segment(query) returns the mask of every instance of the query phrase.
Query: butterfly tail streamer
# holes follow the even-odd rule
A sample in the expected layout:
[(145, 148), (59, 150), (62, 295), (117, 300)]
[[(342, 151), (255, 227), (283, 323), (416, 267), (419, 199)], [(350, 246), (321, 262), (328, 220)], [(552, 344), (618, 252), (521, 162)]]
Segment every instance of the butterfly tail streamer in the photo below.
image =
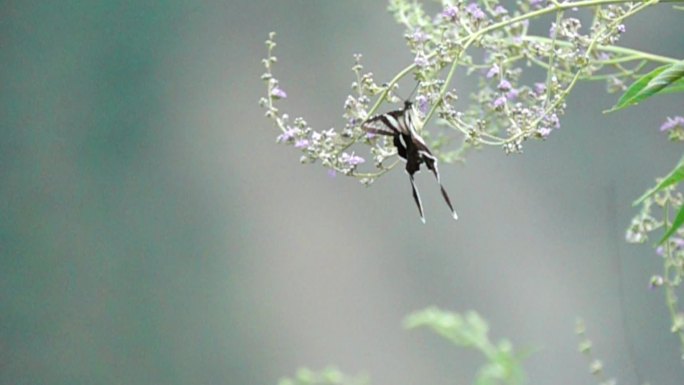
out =
[(440, 182), (440, 187), (442, 195), (445, 201), (450, 209), (452, 213), (452, 217), (456, 220), (458, 219), (458, 216), (456, 212), (453, 207), (449, 197), (445, 189)]
[(458, 219), (458, 215), (454, 209), (449, 196), (442, 184), (439, 172), (437, 166), (436, 159), (431, 166), (428, 162), (428, 166), (434, 175), (440, 187), (441, 193), (450, 210), (455, 221)]
[(418, 209), (420, 216), (421, 222), (426, 223), (424, 215), (422, 203), (417, 188), (416, 188), (413, 175), (409, 175), (412, 188), (413, 197)]

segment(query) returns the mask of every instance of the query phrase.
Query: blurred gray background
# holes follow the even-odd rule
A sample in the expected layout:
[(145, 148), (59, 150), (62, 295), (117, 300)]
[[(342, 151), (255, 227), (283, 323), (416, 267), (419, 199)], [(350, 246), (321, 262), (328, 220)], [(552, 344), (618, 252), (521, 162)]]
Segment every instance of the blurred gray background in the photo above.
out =
[[(592, 384), (585, 358), (578, 353), (574, 325), (577, 315), (585, 319), (598, 356), (622, 384), (676, 384), (684, 378), (677, 341), (670, 333), (663, 293), (647, 289), (648, 278), (662, 268), (651, 248), (624, 244), (624, 230), (635, 211), (629, 204), (679, 159), (682, 150), (657, 132), (664, 118), (681, 112), (681, 97), (662, 97), (617, 114), (601, 115), (618, 97), (605, 94), (603, 84), (582, 84), (572, 96), (561, 128), (545, 142), (528, 143), (523, 156), (506, 156), (496, 148), (472, 154), (466, 165), (442, 166), (443, 179), (462, 218), (453, 223), (429, 175), (419, 175), (428, 223), (419, 222), (404, 172), (389, 173), (368, 190), (348, 177), (329, 178), (320, 166), (300, 166), (296, 149), (275, 144), (276, 131), (256, 104), (266, 88), (259, 79), (268, 31), (278, 31), (276, 73), (290, 97), (282, 105), (292, 115), (302, 115), (318, 129), (341, 125), (342, 104), (349, 89), (353, 53), (362, 52), (367, 69), (386, 82), (411, 59), (384, 1), (136, 1), (3, 1), (0, 6), (0, 384), (269, 384), (303, 366), (318, 368), (334, 363), (350, 374), (367, 373), (374, 384), (469, 384), (481, 360), (477, 353), (458, 349), (426, 331), (407, 332), (400, 327), (404, 315), (432, 304), (455, 311), (476, 310), (490, 321), (493, 339), (510, 338), (517, 347), (540, 349), (526, 361), (530, 384)], [(681, 15), (664, 4), (631, 20), (621, 44), (676, 57), (682, 52)]]

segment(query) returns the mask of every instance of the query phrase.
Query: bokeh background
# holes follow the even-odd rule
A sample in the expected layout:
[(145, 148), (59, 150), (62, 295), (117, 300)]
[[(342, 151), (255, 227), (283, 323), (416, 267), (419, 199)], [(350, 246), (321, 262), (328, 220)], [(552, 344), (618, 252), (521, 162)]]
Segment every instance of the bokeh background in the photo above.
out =
[[(490, 321), (493, 339), (510, 338), (517, 347), (538, 350), (525, 362), (531, 384), (584, 384), (593, 382), (585, 358), (576, 351), (575, 317), (582, 316), (607, 372), (625, 383), (676, 384), (684, 378), (677, 341), (670, 333), (663, 293), (647, 289), (648, 280), (662, 265), (649, 247), (624, 244), (624, 231), (635, 211), (629, 204), (679, 159), (682, 150), (657, 132), (661, 121), (682, 111), (681, 97), (662, 97), (617, 114), (601, 114), (617, 97), (605, 94), (603, 84), (582, 84), (572, 95), (561, 128), (546, 141), (528, 144), (522, 156), (506, 156), (496, 148), (472, 154), (465, 165), (442, 166), (443, 179), (462, 218), (453, 223), (430, 176), (419, 177), (428, 223), (419, 223), (404, 172), (389, 173), (369, 189), (345, 177), (330, 178), (320, 166), (300, 166), (296, 149), (275, 144), (276, 132), (256, 104), (265, 89), (259, 78), (267, 33), (278, 31), (276, 73), (289, 95), (282, 107), (319, 128), (341, 125), (342, 105), (352, 79), (352, 55), (359, 51), (380, 82), (388, 80), (411, 59), (384, 1), (2, 1), (0, 9), (0, 384), (272, 384), (302, 366), (320, 368), (333, 363), (349, 374), (367, 373), (373, 384), (470, 384), (481, 359), (476, 353), (456, 348), (426, 331), (406, 332), (400, 324), (406, 314), (433, 304), (453, 311), (477, 310)], [(662, 4), (629, 21), (622, 44), (676, 57), (682, 53), (681, 14)]]

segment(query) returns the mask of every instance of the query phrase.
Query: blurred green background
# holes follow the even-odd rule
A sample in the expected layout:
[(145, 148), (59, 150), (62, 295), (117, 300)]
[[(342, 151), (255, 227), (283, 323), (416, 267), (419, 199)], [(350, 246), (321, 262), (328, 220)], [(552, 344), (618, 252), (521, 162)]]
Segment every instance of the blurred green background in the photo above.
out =
[[(256, 104), (266, 89), (259, 79), (268, 31), (278, 31), (276, 74), (290, 97), (282, 105), (293, 115), (304, 115), (317, 129), (341, 125), (342, 104), (349, 89), (353, 53), (363, 52), (366, 66), (380, 82), (388, 80), (411, 59), (384, 1), (3, 1), (0, 10), (0, 384), (271, 384), (303, 365), (319, 368), (332, 362), (348, 373), (368, 372), (374, 384), (468, 384), (481, 360), (475, 353), (459, 350), (427, 332), (405, 332), (400, 325), (405, 314), (432, 304), (456, 311), (475, 309), (490, 321), (494, 338), (509, 337), (517, 347), (541, 348), (526, 363), (531, 384), (591, 384), (586, 360), (577, 352), (574, 322), (581, 315), (607, 370), (625, 383), (675, 384), (684, 378), (677, 341), (670, 333), (663, 293), (646, 289), (649, 278), (662, 264), (649, 247), (624, 244), (624, 230), (634, 212), (630, 202), (675, 164), (682, 151), (657, 132), (664, 118), (682, 112), (681, 97), (661, 97), (617, 114), (601, 115), (617, 98), (605, 95), (603, 84), (582, 84), (572, 96), (561, 128), (545, 142), (529, 143), (522, 156), (506, 156), (496, 148), (473, 154), (466, 165), (442, 166), (443, 180), (462, 219), (453, 223), (429, 175), (419, 175), (428, 223), (419, 223), (404, 172), (392, 172), (368, 189), (346, 177), (329, 178), (321, 167), (299, 165), (297, 150), (275, 144), (276, 132)], [(682, 56), (681, 14), (663, 4), (632, 19), (622, 44), (676, 57)]]

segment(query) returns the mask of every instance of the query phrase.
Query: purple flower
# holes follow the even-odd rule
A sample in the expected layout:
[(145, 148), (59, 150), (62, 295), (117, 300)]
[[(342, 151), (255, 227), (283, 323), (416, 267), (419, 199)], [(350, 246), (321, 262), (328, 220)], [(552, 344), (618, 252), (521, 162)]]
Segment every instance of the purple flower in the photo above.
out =
[(424, 55), (420, 53), (418, 54), (417, 54), (414, 60), (414, 62), (417, 66), (422, 68), (428, 66), (429, 63), (428, 60), (425, 55)]
[(511, 83), (508, 80), (504, 79), (499, 83), (498, 88), (501, 91), (507, 91), (511, 89), (512, 87)]
[(503, 96), (501, 96), (499, 97), (493, 101), (492, 105), (495, 109), (499, 109), (502, 108), (506, 101), (506, 98)]
[(295, 136), (298, 130), (295, 128), (293, 128), (292, 127), (287, 129), (281, 134), (277, 137), (277, 142), (287, 142), (292, 140)]
[(515, 99), (519, 96), (519, 90), (514, 88), (513, 88), (506, 94), (506, 98), (510, 101), (514, 100)]
[(428, 39), (428, 35), (423, 32), (419, 29), (416, 29), (410, 37), (413, 40), (420, 43), (424, 42)]
[(336, 176), (336, 170), (332, 169), (328, 169), (327, 173), (330, 178), (335, 178)]
[(365, 162), (365, 161), (362, 157), (356, 156), (353, 152), (349, 154), (345, 152), (341, 155), (340, 159), (342, 162), (351, 167), (354, 167)]
[(622, 34), (623, 33), (626, 31), (626, 28), (624, 24), (619, 24), (617, 27), (618, 32)]
[(279, 87), (275, 86), (271, 91), (271, 95), (276, 99), (282, 99), (287, 98), (287, 93)]
[(500, 71), (498, 65), (496, 64), (494, 64), (488, 71), (486, 75), (487, 78), (490, 79), (493, 77), (498, 75)]
[(497, 5), (493, 11), (495, 13), (493, 14), (497, 16), (501, 15), (506, 14), (509, 12), (501, 5)]
[(532, 7), (540, 8), (544, 0), (530, 0), (530, 5), (534, 6)]
[(684, 129), (684, 117), (680, 116), (676, 116), (673, 118), (668, 117), (666, 121), (661, 125), (660, 130), (661, 132), (670, 131), (678, 127)]
[(474, 19), (479, 20), (484, 20), (486, 17), (485, 13), (482, 11), (477, 3), (470, 3), (467, 7), (466, 5), (466, 10)]
[(308, 147), (310, 143), (308, 139), (299, 139), (295, 141), (294, 147), (300, 149), (306, 148)]
[(556, 34), (556, 23), (552, 23), (550, 28), (549, 31), (549, 37), (554, 38)]
[[(684, 239), (677, 237), (673, 237), (675, 238), (670, 238), (668, 242), (671, 242), (672, 250), (672, 251), (676, 251), (680, 250), (684, 248)], [(660, 246), (656, 249), (656, 253), (661, 256), (664, 256), (665, 250), (664, 246)]]
[(452, 5), (445, 8), (441, 14), (445, 19), (453, 20), (457, 17), (458, 11), (457, 7)]
[(541, 127), (538, 129), (538, 133), (544, 138), (545, 138), (551, 133), (552, 129), (548, 127)]
[(545, 83), (538, 82), (534, 84), (534, 90), (537, 95), (541, 95), (546, 92), (546, 87)]
[(560, 120), (557, 114), (553, 113), (550, 117), (549, 119), (550, 121), (556, 129), (560, 128)]
[(424, 95), (418, 95), (415, 100), (417, 108), (422, 114), (426, 114), (428, 110), (428, 98)]

